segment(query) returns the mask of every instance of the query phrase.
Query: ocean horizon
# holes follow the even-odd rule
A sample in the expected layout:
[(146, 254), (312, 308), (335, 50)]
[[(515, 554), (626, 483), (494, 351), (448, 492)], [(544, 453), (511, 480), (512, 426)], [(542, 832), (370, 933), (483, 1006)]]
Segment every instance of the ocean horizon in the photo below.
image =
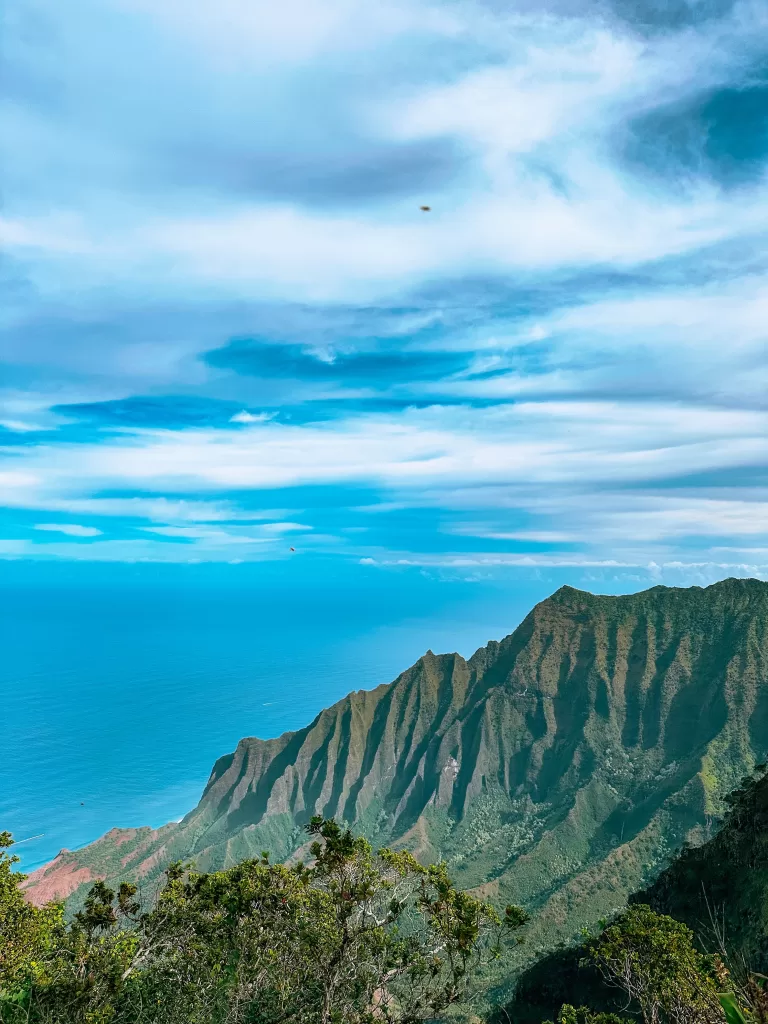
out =
[(52, 860), (61, 849), (78, 849), (115, 827), (159, 826), (182, 817), (197, 804), (216, 758), (229, 753), (245, 735), (267, 739), (308, 725), (319, 712), (352, 691), (391, 682), (428, 650), (470, 655), (477, 649), (512, 632), (534, 605), (566, 583), (600, 593), (626, 593), (647, 588), (652, 582), (624, 576), (587, 577), (579, 570), (532, 571), (500, 578), (425, 573), (409, 567), (389, 572), (332, 560), (300, 563), (295, 560), (257, 565), (150, 565), (4, 562), (0, 596), (4, 755), (0, 763), (0, 830), (10, 830), (18, 840), (41, 836), (16, 848), (24, 871)]
[(299, 582), (288, 569), (273, 566), (241, 573), (197, 567), (100, 569), (80, 566), (68, 571), (27, 567), (26, 573), (6, 563), (6, 582), (0, 597), (4, 654), (0, 674), (4, 697), (4, 756), (0, 765), (0, 830), (9, 829), (19, 841), (42, 835), (17, 847), (22, 869), (29, 871), (53, 858), (62, 848), (77, 849), (114, 827), (158, 826), (181, 817), (197, 804), (214, 762), (249, 734), (265, 738), (306, 726), (318, 712), (350, 692), (391, 681), (428, 649), (465, 654), (512, 631), (534, 603), (560, 585), (546, 580), (512, 584), (436, 580), (418, 574), (332, 573)]

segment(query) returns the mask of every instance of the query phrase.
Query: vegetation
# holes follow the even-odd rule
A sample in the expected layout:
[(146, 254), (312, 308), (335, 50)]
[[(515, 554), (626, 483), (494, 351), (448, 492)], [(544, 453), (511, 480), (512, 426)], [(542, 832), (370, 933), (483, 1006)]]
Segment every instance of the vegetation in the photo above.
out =
[(722, 799), (768, 750), (768, 584), (755, 580), (727, 580), (707, 588), (655, 588), (633, 596), (597, 596), (566, 587), (536, 607), (513, 634), (465, 659), (457, 655), (427, 655), (390, 685), (350, 694), (298, 732), (267, 740), (249, 738), (216, 763), (200, 804), (182, 821), (157, 830), (116, 830), (86, 849), (64, 854), (42, 876), (48, 893), (59, 879), (72, 908), (81, 908), (88, 884), (73, 894), (70, 887), (83, 878), (103, 877), (113, 889), (122, 881), (158, 886), (169, 861), (193, 859), (198, 871), (215, 872), (270, 849), (275, 860), (306, 857), (304, 824), (311, 813), (332, 816), (375, 845), (409, 849), (423, 864), (444, 860), (457, 887), (491, 893), (500, 903), (517, 902), (536, 910), (525, 942), (499, 965), (495, 1001), (509, 999), (514, 975), (559, 942), (576, 943), (582, 926), (593, 928), (625, 905), (630, 895), (645, 886), (684, 840), (698, 844), (712, 834), (723, 809)]
[(497, 1020), (518, 1022), (541, 1021), (548, 1008), (564, 1003), (555, 1014), (555, 1024), (617, 1024), (641, 1020), (645, 1024), (726, 1024), (719, 993), (734, 988), (721, 956), (704, 953), (698, 948), (694, 934), (688, 927), (668, 916), (658, 914), (645, 904), (635, 904), (603, 926), (599, 933), (578, 947), (548, 955), (522, 978), (515, 998)]
[(692, 928), (706, 947), (715, 950), (728, 962), (732, 971), (738, 972), (742, 963), (749, 963), (756, 972), (768, 974), (768, 778), (765, 765), (758, 765), (750, 777), (725, 799), (729, 809), (721, 829), (713, 839), (701, 846), (684, 849), (648, 889), (637, 895), (638, 901), (646, 902), (657, 911), (674, 916)]
[(310, 822), (312, 865), (272, 865), (267, 854), (222, 872), (202, 875), (173, 864), (155, 906), (142, 913), (134, 884), (122, 883), (117, 892), (97, 881), (71, 924), (65, 924), (61, 905), (32, 908), (19, 887), (23, 876), (12, 872), (11, 837), (4, 832), (0, 860), (0, 1020), (5, 1024), (294, 1024), (411, 1024), (436, 1019), (471, 1000), (484, 966), (527, 920), (523, 910), (511, 905), (501, 917), (490, 905), (454, 888), (443, 864), (423, 867), (408, 853), (383, 849), (375, 856), (369, 842), (319, 816)]
[(645, 1024), (658, 1024), (661, 1020), (674, 1024), (715, 1024), (722, 1021), (723, 1013), (718, 997), (716, 978), (719, 972), (725, 981), (724, 968), (718, 956), (708, 956), (695, 949), (692, 931), (683, 924), (665, 915), (658, 915), (646, 905), (634, 905), (588, 947), (588, 954), (608, 984), (620, 988), (639, 1010)]
[(628, 1024), (639, 1019), (645, 1024), (765, 1024), (768, 1000), (761, 998), (762, 988), (753, 975), (748, 991), (736, 988), (720, 955), (703, 953), (697, 948), (692, 930), (669, 916), (657, 914), (647, 905), (638, 904), (631, 907), (584, 947), (583, 967), (596, 966), (605, 985), (620, 991), (623, 999), (622, 1013), (596, 1011), (587, 1006), (563, 1005), (556, 1017), (556, 1024)]
[[(730, 580), (706, 589), (658, 589), (622, 598), (600, 598), (565, 588), (537, 607), (513, 635), (470, 658), (428, 655), (390, 686), (351, 695), (299, 732), (267, 741), (250, 739), (216, 764), (200, 804), (186, 819), (159, 830), (118, 830), (32, 876), (26, 895), (34, 900), (39, 881), (106, 879), (70, 894), (66, 915), (57, 904), (34, 910), (24, 900), (10, 854), (0, 852), (0, 1018), (4, 1024), (230, 1024), (418, 1022), (499, 1003), (498, 1024), (618, 1024), (623, 1018), (651, 1024), (768, 1024), (768, 825), (768, 778), (754, 765), (768, 753), (768, 583)], [(500, 906), (513, 898), (536, 910), (523, 945), (501, 940), (526, 919), (518, 908), (499, 918), (485, 898)], [(659, 866), (683, 842), (683, 853), (648, 887)], [(307, 809), (335, 813), (340, 824), (316, 816), (305, 829)], [(259, 843), (272, 848), (277, 864), (257, 852)], [(754, 774), (727, 798), (745, 772)], [(146, 899), (160, 878), (158, 897)]]
[[(584, 1006), (576, 1007), (564, 1003), (557, 1015), (555, 1024), (627, 1024), (627, 1018), (608, 1012), (596, 1012)], [(545, 1024), (552, 1024), (552, 1022), (545, 1022)]]
[(561, 1024), (589, 1024), (596, 1014), (625, 1014), (648, 1021), (705, 1022), (727, 1020), (728, 1024), (766, 1024), (768, 1020), (768, 993), (765, 976), (768, 941), (768, 776), (765, 765), (759, 766), (728, 798), (729, 811), (717, 835), (701, 847), (682, 849), (651, 887), (635, 895), (629, 908), (579, 946), (553, 951), (522, 974), (514, 998), (499, 1020), (514, 1020), (518, 1024), (537, 1023), (549, 1015), (564, 1017)]

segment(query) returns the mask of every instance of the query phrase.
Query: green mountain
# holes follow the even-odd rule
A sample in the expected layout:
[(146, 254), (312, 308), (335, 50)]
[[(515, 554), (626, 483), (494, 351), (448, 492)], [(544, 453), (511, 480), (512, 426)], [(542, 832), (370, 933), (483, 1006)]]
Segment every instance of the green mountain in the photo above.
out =
[(531, 957), (623, 905), (630, 894), (651, 879), (680, 843), (705, 841), (722, 811), (722, 799), (768, 752), (768, 583), (731, 579), (704, 589), (655, 588), (629, 597), (595, 596), (566, 586), (535, 608), (512, 634), (479, 650), (470, 658), (428, 653), (391, 684), (353, 693), (321, 713), (306, 728), (271, 740), (248, 738), (216, 763), (198, 806), (181, 821), (158, 829), (115, 829), (94, 844), (74, 853), (65, 851), (29, 879), (32, 899), (76, 893), (92, 878), (138, 878), (150, 886), (171, 859), (193, 859), (201, 871), (229, 865), (268, 848), (278, 858), (296, 857), (306, 838), (301, 826), (315, 813), (348, 821), (378, 844), (406, 845), (424, 859), (445, 858), (457, 883), (506, 902), (521, 902), (536, 913), (524, 951)]

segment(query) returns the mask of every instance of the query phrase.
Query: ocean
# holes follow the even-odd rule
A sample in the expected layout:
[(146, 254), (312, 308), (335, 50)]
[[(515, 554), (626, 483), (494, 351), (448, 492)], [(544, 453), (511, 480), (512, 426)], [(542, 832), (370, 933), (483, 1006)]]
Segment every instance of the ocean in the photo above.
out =
[(0, 766), (0, 826), (20, 840), (35, 837), (17, 848), (26, 871), (52, 858), (63, 847), (74, 849), (93, 840), (114, 826), (159, 825), (182, 816), (196, 804), (215, 760), (248, 734), (266, 738), (306, 725), (322, 709), (351, 691), (391, 681), (428, 649), (470, 654), (478, 647), (513, 630), (534, 603), (553, 591), (563, 580), (491, 581), (434, 578), (416, 571), (386, 572), (355, 567), (235, 566), (59, 566), (5, 563), (0, 591), (0, 671), (2, 739)]

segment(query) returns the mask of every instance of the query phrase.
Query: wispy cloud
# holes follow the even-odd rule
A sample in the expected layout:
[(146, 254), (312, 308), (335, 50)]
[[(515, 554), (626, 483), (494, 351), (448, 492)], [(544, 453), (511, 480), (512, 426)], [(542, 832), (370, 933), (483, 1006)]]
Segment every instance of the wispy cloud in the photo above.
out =
[(56, 532), (75, 537), (93, 537), (101, 535), (102, 531), (94, 527), (85, 526), (77, 524), (57, 523), (51, 524), (35, 524), (35, 529), (41, 531)]
[(230, 422), (241, 424), (252, 424), (260, 422), (264, 422), (272, 418), (274, 414), (264, 413), (255, 414), (251, 413), (246, 410), (242, 410), (230, 417)]
[(753, 566), (768, 543), (767, 341), (768, 125), (768, 14), (760, 3), (513, 2), (401, 0), (354, 7), (348, 0), (153, 4), (145, 0), (83, 0), (45, 10), (24, 0), (5, 38), (5, 90), (0, 105), (4, 158), (4, 306), (0, 318), (0, 553), (7, 557), (241, 560), (284, 556), (290, 535), (308, 550), (374, 563), (625, 566)]

